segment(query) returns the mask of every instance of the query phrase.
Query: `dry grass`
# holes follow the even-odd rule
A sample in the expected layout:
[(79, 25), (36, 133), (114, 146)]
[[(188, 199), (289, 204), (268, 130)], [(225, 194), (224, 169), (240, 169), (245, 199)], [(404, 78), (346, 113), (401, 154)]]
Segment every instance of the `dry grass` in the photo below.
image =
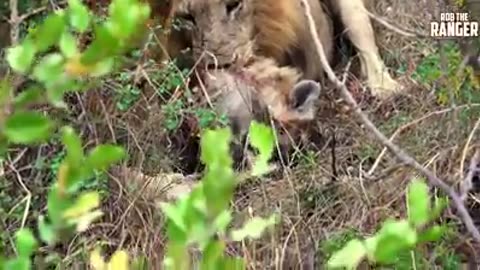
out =
[[(233, 205), (236, 214), (234, 224), (239, 224), (252, 215), (265, 216), (273, 212), (281, 214), (281, 223), (259, 241), (228, 245), (228, 253), (247, 257), (249, 269), (311, 269), (325, 262), (325, 254), (320, 250), (321, 245), (339, 233), (353, 229), (363, 235), (372, 234), (386, 217), (405, 217), (404, 191), (408, 181), (417, 176), (412, 170), (402, 167), (388, 152), (379, 159), (382, 147), (359, 127), (348, 110), (340, 103), (334, 102), (336, 96), (331, 92), (319, 114), (315, 137), (320, 138), (321, 144), (307, 146), (312, 154), (299, 152), (294, 154), (295, 161), (287, 160), (285, 169), (260, 181), (247, 182), (238, 188)], [(124, 247), (134, 256), (146, 256), (154, 269), (160, 269), (165, 240), (163, 236), (164, 220), (156, 203), (170, 195), (166, 193), (167, 179), (177, 183), (181, 177), (171, 174), (181, 165), (197, 159), (196, 146), (192, 139), (195, 123), (189, 115), (183, 114), (182, 125), (177, 133), (169, 134), (160, 126), (166, 117), (159, 106), (170, 103), (183, 93), (179, 88), (168, 100), (159, 100), (153, 89), (157, 85), (149, 78), (152, 68), (140, 71), (146, 82), (138, 86), (145, 90), (137, 103), (125, 113), (116, 110), (108, 88), (115, 88), (114, 82), (106, 82), (103, 87), (73, 98), (76, 105), (77, 126), (83, 131), (85, 139), (91, 145), (112, 140), (125, 146), (130, 155), (129, 163), (124, 165), (155, 177), (139, 177), (118, 168), (109, 174), (108, 187), (109, 194), (103, 206), (106, 216), (85, 234), (74, 239), (70, 245), (61, 248), (63, 254), (67, 254), (66, 264), (82, 268), (78, 262), (85, 254), (79, 251), (99, 240), (111, 251)], [(464, 149), (476, 119), (462, 122), (452, 120), (464, 107), (451, 112), (437, 104), (434, 96), (411, 78), (411, 73), (422, 56), (435, 45), (430, 41), (403, 36), (375, 23), (378, 43), (388, 66), (394, 70), (407, 65), (407, 74), (394, 75), (409, 89), (405, 94), (382, 104), (372, 98), (352, 80), (350, 89), (360, 104), (388, 137), (399, 128), (403, 130), (395, 136), (395, 141), (431, 170), (449, 180), (452, 185), (464, 175), (459, 169), (464, 162)], [(387, 19), (393, 25), (410, 32), (425, 32), (431, 18), (427, 10), (437, 10), (436, 1), (428, 0), (418, 2), (397, 0), (379, 1), (375, 8), (375, 14)], [(29, 157), (15, 166), (26, 171), (22, 179), (31, 179), (33, 189), (44, 186), (38, 179), (47, 179), (49, 175), (44, 171), (35, 176), (29, 166), (36, 156), (51, 156), (54, 150), (42, 148), (27, 152)], [(459, 234), (455, 239), (458, 246), (448, 243), (471, 259), (475, 253), (468, 240)], [(11, 231), (20, 224), (9, 219), (4, 219), (5, 230)], [(472, 199), (472, 215), (477, 221), (480, 213), (474, 199)], [(454, 213), (447, 213), (443, 219), (455, 221)], [(471, 146), (477, 145), (478, 135), (474, 134)], [(10, 172), (11, 180), (19, 177)], [(474, 153), (467, 151), (467, 159)], [(15, 184), (8, 189), (15, 190)]]

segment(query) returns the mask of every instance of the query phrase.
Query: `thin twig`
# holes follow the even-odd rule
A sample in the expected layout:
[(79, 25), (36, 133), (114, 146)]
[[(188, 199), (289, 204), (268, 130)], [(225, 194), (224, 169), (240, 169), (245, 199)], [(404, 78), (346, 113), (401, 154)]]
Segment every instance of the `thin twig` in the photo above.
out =
[[(451, 108), (447, 108), (442, 110), (431, 112), (417, 119), (405, 124), (397, 129), (394, 133), (390, 136), (389, 141), (393, 141), (397, 136), (409, 128), (434, 116), (436, 116), (451, 112), (451, 111), (458, 110), (466, 108), (470, 108), (476, 106), (480, 106), (480, 104), (464, 104), (466, 105), (462, 105)], [(384, 147), (372, 166), (370, 170), (368, 171), (367, 175), (372, 175), (375, 171), (376, 169), (379, 165), (385, 154), (388, 149)]]
[(398, 34), (408, 37), (418, 37), (425, 38), (429, 37), (429, 35), (417, 31), (409, 30), (404, 30), (390, 23), (385, 19), (378, 16), (372, 13), (365, 9), (365, 11), (369, 16), (369, 17), (373, 19), (382, 25), (386, 28), (395, 32)]
[(10, 0), (9, 4), (10, 6), (10, 25), (11, 23), (10, 34), (11, 44), (12, 46), (17, 44), (19, 36), (19, 31), (20, 19), (18, 13), (18, 1), (16, 0)]
[[(33, 16), (45, 11), (48, 9), (48, 6), (41, 6), (43, 7), (39, 7), (32, 10), (31, 11), (24, 14), (19, 17), (19, 23), (20, 23), (28, 19)], [(66, 1), (62, 1), (57, 4), (62, 6), (66, 4), (68, 2)]]
[(382, 171), (376, 176), (375, 177), (368, 173), (366, 173), (362, 176), (365, 178), (369, 181), (372, 182), (376, 182), (387, 178), (395, 172), (401, 168), (405, 167), (406, 165), (402, 163), (399, 163), (387, 168)]
[[(18, 0), (10, 0), (10, 18), (4, 17), (0, 18), (6, 20), (11, 26), (11, 42), (12, 46), (18, 42), (20, 29), (20, 25), (31, 17), (48, 10), (48, 6), (47, 5), (40, 7), (34, 9), (26, 13), (19, 15), (18, 8)], [(68, 2), (66, 1), (62, 1), (57, 4), (63, 6)]]
[(25, 191), (26, 195), (24, 199), (26, 203), (21, 224), (21, 228), (24, 228), (30, 211), (31, 202), (32, 194), (25, 184), (18, 170), (13, 166), (9, 163), (8, 165), (10, 169), (11, 170), (15, 173), (17, 180), (24, 191)]
[(432, 172), (421, 165), (413, 158), (395, 144), (388, 140), (388, 138), (376, 128), (376, 127), (366, 115), (359, 107), (357, 103), (350, 93), (347, 88), (335, 75), (327, 59), (318, 35), (316, 27), (311, 13), (311, 9), (307, 0), (301, 0), (309, 26), (310, 32), (314, 39), (319, 59), (328, 77), (341, 92), (342, 97), (348, 102), (357, 116), (368, 130), (401, 161), (407, 165), (410, 166), (426, 176), (430, 184), (441, 189), (449, 195), (453, 202), (454, 207), (458, 210), (460, 217), (468, 230), (476, 241), (480, 242), (480, 234), (462, 200), (458, 194), (447, 184), (436, 176)]

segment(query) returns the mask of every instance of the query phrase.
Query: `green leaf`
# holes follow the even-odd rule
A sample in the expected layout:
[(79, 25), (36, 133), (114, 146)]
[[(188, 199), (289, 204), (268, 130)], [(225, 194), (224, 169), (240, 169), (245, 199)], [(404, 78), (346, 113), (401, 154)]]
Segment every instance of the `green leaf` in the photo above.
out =
[[(209, 241), (208, 240), (209, 229), (207, 227), (208, 225), (202, 222), (207, 218), (208, 211), (207, 208), (205, 195), (200, 187), (196, 186), (192, 191), (182, 198), (176, 202), (176, 211), (182, 216), (183, 222), (188, 231), (187, 232), (190, 237), (190, 241), (197, 241), (200, 247), (204, 244), (205, 240)], [(179, 236), (183, 236), (176, 231), (176, 238), (180, 240)]]
[(213, 217), (217, 216), (220, 213), (227, 207), (231, 200), (236, 183), (234, 177), (234, 173), (232, 167), (233, 161), (229, 150), (231, 135), (231, 131), (227, 128), (212, 130), (206, 130), (201, 137), (201, 159), (206, 166), (206, 172), (202, 180), (203, 184), (202, 188), (205, 195), (208, 212)]
[(118, 146), (105, 144), (106, 145), (100, 145), (94, 148), (89, 154), (87, 158), (88, 164), (93, 168), (98, 170), (102, 170), (106, 169), (113, 164), (120, 161), (126, 156), (126, 152), (123, 148)]
[(20, 111), (15, 113), (8, 118), (5, 123), (4, 132), (5, 136), (12, 142), (18, 144), (31, 144), (39, 142), (43, 142), (47, 140), (50, 136), (52, 132), (54, 125), (52, 121), (48, 117), (44, 116), (36, 112)]
[(212, 130), (206, 130), (201, 137), (201, 159), (206, 166), (206, 172), (202, 180), (203, 184), (202, 189), (206, 199), (206, 203), (209, 214), (213, 217), (215, 217), (226, 209), (233, 195), (233, 192), (236, 184), (232, 167), (233, 161), (230, 155), (229, 147), (231, 136), (231, 131), (227, 128)]
[(76, 225), (76, 232), (81, 233), (79, 232), (84, 232), (93, 222), (102, 216), (103, 216), (103, 212), (100, 210), (94, 210), (96, 211), (89, 212), (77, 217), (68, 219), (68, 223), (74, 225)]
[(139, 3), (140, 8), (139, 11), (139, 24), (146, 22), (146, 20), (150, 17), (151, 11), (150, 5), (140, 2)]
[(55, 13), (48, 16), (35, 32), (33, 35), (36, 46), (39, 52), (43, 52), (47, 50), (58, 42), (65, 28), (66, 23), (65, 18), (65, 14), (63, 10), (60, 10)]
[(127, 252), (126, 252), (122, 250), (117, 250), (112, 256), (107, 266), (107, 269), (126, 270), (128, 270), (129, 260)]
[(148, 19), (150, 13), (150, 9), (148, 5), (142, 5), (138, 3), (132, 3), (128, 1), (114, 1), (109, 7), (109, 13), (111, 20), (108, 24), (109, 29), (113, 35), (120, 39), (126, 39), (132, 36), (137, 31), (141, 23)]
[(444, 210), (449, 204), (449, 202), (448, 197), (438, 198), (440, 197), (435, 197), (434, 205), (433, 208), (430, 213), (430, 219), (433, 220), (437, 219), (441, 215)]
[(38, 86), (34, 86), (27, 89), (20, 93), (14, 98), (13, 103), (16, 109), (19, 109), (31, 104), (33, 104), (42, 100), (43, 98), (43, 91)]
[(80, 164), (73, 165), (75, 164), (70, 165), (71, 163), (66, 159), (61, 162), (60, 168), (67, 168), (65, 175), (65, 179), (63, 180), (63, 184), (65, 191), (69, 194), (73, 194), (75, 193), (86, 184), (86, 180), (91, 179), (94, 175), (94, 170), (89, 166), (83, 162)]
[(190, 239), (190, 235), (191, 237), (190, 231), (185, 230), (179, 227), (174, 223), (170, 220), (167, 220), (166, 225), (167, 225), (166, 236), (170, 241), (178, 243), (186, 243), (191, 240)]
[(74, 79), (70, 78), (65, 74), (60, 74), (62, 75), (56, 79), (58, 80), (54, 83), (47, 83), (47, 96), (49, 103), (58, 108), (66, 108), (67, 106), (64, 101), (64, 95), (65, 93), (74, 91), (78, 89), (78, 85)]
[(21, 44), (14, 47), (8, 48), (6, 51), (6, 59), (12, 69), (17, 72), (22, 74), (26, 73), (31, 66), (34, 60), (37, 50), (32, 40), (26, 38)]
[(62, 196), (59, 191), (66, 188), (63, 187), (59, 188), (58, 183), (53, 187), (51, 188), (47, 197), (47, 210), (48, 216), (50, 220), (54, 225), (58, 225), (63, 224), (63, 212), (67, 209), (73, 204), (71, 199), (64, 195)]
[(252, 120), (249, 131), (250, 140), (250, 144), (259, 150), (260, 154), (261, 155), (270, 157), (273, 151), (274, 147), (274, 135), (272, 130), (270, 127)]
[(89, 264), (96, 270), (103, 270), (107, 268), (106, 265), (106, 263), (104, 259), (100, 253), (101, 252), (99, 247), (95, 247), (93, 251), (90, 254)]
[(432, 242), (440, 240), (441, 238), (448, 229), (448, 227), (447, 226), (435, 225), (425, 231), (419, 235), (419, 240), (417, 241), (422, 243), (426, 242)]
[(380, 238), (378, 232), (376, 235), (369, 237), (364, 241), (364, 245), (366, 249), (367, 255), (370, 261), (375, 261), (375, 253), (378, 246), (378, 243)]
[(191, 260), (186, 244), (182, 242), (174, 241), (169, 241), (167, 244), (167, 252), (165, 258), (163, 262), (163, 269), (167, 270), (180, 269), (190, 269), (190, 262)]
[(97, 191), (91, 191), (80, 195), (72, 206), (65, 210), (63, 214), (63, 217), (67, 219), (71, 218), (75, 218), (85, 214), (98, 207), (100, 203), (100, 197)]
[(107, 58), (97, 63), (96, 64), (90, 74), (93, 77), (99, 77), (103, 76), (107, 74), (113, 69), (114, 65), (115, 64), (113, 56), (112, 58)]
[(52, 53), (52, 54), (45, 56), (38, 65), (36, 65), (33, 71), (33, 75), (35, 79), (46, 84), (48, 88), (48, 86), (56, 83), (63, 74), (64, 62), (64, 57), (60, 54), (56, 53)]
[(226, 167), (230, 167), (233, 163), (230, 156), (229, 149), (230, 149), (231, 133), (230, 129), (226, 128), (214, 130), (207, 130), (202, 134), (201, 139), (201, 159), (207, 167), (220, 165)]
[(230, 210), (225, 210), (217, 216), (214, 221), (215, 228), (216, 228), (218, 232), (224, 234), (228, 226), (232, 220), (232, 216)]
[(75, 56), (79, 53), (77, 46), (77, 42), (75, 38), (70, 32), (66, 31), (62, 34), (62, 35), (60, 39), (59, 46), (62, 53), (65, 57), (70, 58), (74, 57)]
[(274, 149), (274, 136), (273, 132), (271, 128), (263, 124), (253, 121), (250, 126), (249, 134), (250, 138), (250, 144), (254, 147), (259, 150), (259, 155), (253, 169), (253, 175), (260, 175), (268, 171), (268, 161), (271, 157)]
[(271, 171), (271, 168), (269, 166), (268, 161), (262, 158), (257, 158), (254, 163), (252, 170), (252, 176), (260, 176)]
[(17, 258), (7, 261), (4, 268), (6, 270), (30, 270), (31, 268), (31, 263), (29, 258), (23, 257), (17, 257)]
[[(398, 256), (399, 252), (410, 249), (416, 244), (417, 238), (417, 234), (415, 230), (411, 227), (409, 222), (405, 220), (395, 221), (389, 220), (384, 223), (381, 229), (376, 236), (374, 256), (375, 261), (382, 263), (392, 263)], [(373, 248), (369, 245), (367, 248), (370, 250)]]
[(408, 213), (409, 221), (416, 227), (424, 225), (429, 220), (430, 212), (430, 202), (428, 186), (424, 181), (420, 180), (413, 180), (408, 187), (407, 199), (408, 205)]
[(69, 11), (70, 25), (75, 29), (81, 33), (85, 32), (88, 28), (90, 23), (91, 18), (90, 13), (87, 7), (83, 4), (81, 0), (69, 0), (68, 3), (69, 7)]
[(225, 246), (222, 242), (218, 241), (210, 241), (207, 245), (203, 251), (203, 254), (201, 263), (200, 270), (205, 270), (216, 269), (217, 264), (218, 260), (222, 257)]
[(109, 31), (105, 26), (96, 26), (94, 32), (95, 30), (95, 37), (94, 41), (90, 44), (83, 54), (80, 60), (82, 64), (87, 65), (92, 65), (99, 61), (103, 60), (105, 58), (111, 57), (115, 55), (119, 50), (120, 46), (119, 42)]
[(227, 257), (223, 257), (222, 260), (223, 267), (219, 269), (238, 270), (243, 270), (247, 269), (245, 262), (243, 259), (244, 258)]
[(232, 231), (231, 236), (232, 240), (236, 241), (240, 241), (247, 237), (254, 239), (259, 238), (262, 234), (264, 230), (271, 226), (275, 225), (277, 221), (277, 217), (273, 214), (270, 218), (266, 219), (261, 218), (257, 217), (254, 217), (244, 225), (241, 229)]
[(80, 166), (84, 158), (84, 154), (81, 140), (72, 127), (66, 126), (61, 129), (62, 135), (62, 143), (66, 146), (67, 158), (70, 167), (75, 167)]
[(74, 204), (63, 212), (63, 216), (67, 221), (70, 225), (76, 225), (76, 231), (81, 232), (85, 231), (95, 219), (97, 219), (103, 215), (102, 211), (98, 210), (93, 210), (99, 207), (100, 202), (100, 198), (99, 193), (95, 191), (92, 191), (81, 194), (79, 198), (77, 198)]
[(161, 203), (160, 205), (163, 212), (170, 222), (172, 222), (176, 227), (180, 229), (184, 232), (186, 232), (187, 228), (186, 228), (183, 216), (183, 211), (179, 211), (179, 209), (173, 205), (168, 203)]
[(38, 243), (30, 229), (24, 229), (26, 228), (22, 229), (21, 229), (15, 233), (16, 240), (16, 244), (17, 252), (20, 257), (30, 257), (33, 253), (37, 247)]
[(49, 245), (53, 245), (56, 241), (57, 239), (55, 231), (52, 225), (48, 224), (45, 220), (45, 216), (41, 215), (38, 220), (38, 227), (39, 235), (41, 240)]
[(338, 268), (355, 269), (359, 265), (366, 255), (367, 251), (364, 245), (361, 241), (357, 239), (353, 239), (348, 242), (342, 249), (334, 253), (328, 261), (328, 268)]

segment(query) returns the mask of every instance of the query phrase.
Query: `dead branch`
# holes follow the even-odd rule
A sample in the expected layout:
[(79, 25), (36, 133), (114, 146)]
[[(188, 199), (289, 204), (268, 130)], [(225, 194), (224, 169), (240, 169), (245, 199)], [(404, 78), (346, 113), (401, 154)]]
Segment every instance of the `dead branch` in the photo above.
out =
[(397, 26), (395, 26), (391, 23), (390, 23), (385, 19), (372, 13), (367, 10), (364, 11), (369, 15), (369, 17), (372, 19), (376, 21), (383, 26), (388, 29), (394, 32), (403, 36), (409, 37), (428, 38), (429, 38), (429, 35), (417, 31), (411, 30), (404, 30)]
[[(448, 113), (453, 111), (457, 111), (462, 109), (475, 107), (480, 106), (477, 102), (476, 104), (472, 104), (456, 106), (452, 108), (452, 107), (437, 111), (431, 112), (425, 115), (410, 122), (405, 124), (397, 129), (390, 137), (389, 140), (392, 141), (400, 134), (406, 130), (432, 117)], [(367, 173), (367, 175), (371, 176), (379, 165), (386, 153), (387, 149), (388, 148), (384, 147), (372, 166), (370, 170)]]
[(13, 46), (17, 44), (19, 36), (19, 29), (20, 21), (18, 13), (18, 1), (16, 0), (10, 0), (9, 4), (10, 6), (10, 25), (11, 23), (10, 33), (11, 45)]
[[(12, 46), (17, 44), (19, 38), (20, 26), (23, 22), (27, 20), (31, 17), (47, 10), (49, 6), (45, 6), (39, 7), (34, 9), (29, 12), (19, 15), (18, 8), (18, 0), (10, 0), (9, 4), (10, 8), (10, 18), (0, 18), (7, 21), (11, 26), (10, 36), (11, 40), (11, 44)], [(68, 1), (61, 1), (58, 5), (65, 5)]]
[(442, 180), (436, 176), (429, 170), (424, 167), (403, 150), (389, 140), (384, 134), (380, 132), (364, 112), (360, 108), (355, 100), (350, 93), (345, 85), (337, 78), (328, 62), (317, 32), (317, 30), (311, 13), (311, 9), (307, 1), (308, 0), (301, 0), (302, 5), (309, 25), (310, 33), (314, 39), (319, 59), (329, 79), (340, 91), (342, 97), (352, 108), (354, 112), (363, 124), (374, 136), (379, 141), (386, 147), (401, 161), (405, 164), (415, 169), (425, 176), (430, 184), (446, 192), (453, 202), (454, 207), (458, 210), (461, 219), (475, 240), (480, 243), (480, 234), (462, 200), (455, 190), (448, 185)]

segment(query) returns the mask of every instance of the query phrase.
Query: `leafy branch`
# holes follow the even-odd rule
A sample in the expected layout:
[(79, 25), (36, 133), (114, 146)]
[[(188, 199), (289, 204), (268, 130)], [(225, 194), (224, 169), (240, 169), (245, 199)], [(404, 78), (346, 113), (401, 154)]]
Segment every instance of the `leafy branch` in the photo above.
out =
[[(130, 40), (136, 33), (136, 29), (145, 24), (150, 14), (149, 6), (136, 0), (113, 0), (109, 7), (109, 18), (101, 24), (92, 23), (93, 16), (81, 0), (68, 0), (68, 8), (59, 10), (49, 15), (38, 28), (28, 34), (20, 44), (7, 49), (6, 59), (13, 71), (34, 81), (36, 84), (16, 94), (8, 79), (4, 80), (0, 86), (0, 148), (5, 150), (0, 153), (3, 157), (11, 144), (30, 146), (46, 143), (59, 131), (67, 156), (62, 160), (56, 180), (50, 188), (47, 197), (47, 213), (39, 217), (37, 226), (39, 241), (30, 228), (21, 228), (15, 234), (16, 256), (8, 259), (0, 257), (0, 269), (31, 269), (31, 258), (42, 243), (54, 245), (73, 232), (81, 232), (88, 228), (89, 224), (103, 215), (98, 208), (100, 203), (99, 193), (95, 191), (80, 191), (94, 176), (96, 172), (106, 170), (111, 165), (120, 161), (126, 157), (126, 151), (121, 147), (109, 144), (98, 145), (85, 154), (82, 141), (73, 128), (68, 125), (61, 127), (44, 112), (30, 110), (28, 106), (44, 102), (59, 108), (65, 108), (64, 95), (69, 92), (85, 90), (87, 80), (108, 74), (113, 68), (117, 57), (131, 48)], [(80, 51), (76, 35), (86, 33), (90, 28), (94, 29), (95, 39), (84, 51)]]
[(302, 4), (305, 8), (305, 15), (308, 21), (310, 32), (315, 41), (316, 47), (320, 62), (327, 74), (328, 78), (340, 91), (342, 97), (352, 108), (354, 112), (363, 124), (373, 135), (380, 142), (388, 149), (402, 162), (406, 165), (415, 169), (424, 175), (430, 184), (441, 189), (452, 199), (453, 205), (458, 211), (461, 218), (467, 229), (475, 240), (480, 242), (480, 234), (473, 221), (461, 198), (456, 191), (433, 173), (422, 165), (398, 146), (392, 142), (382, 133), (378, 129), (368, 117), (361, 109), (350, 93), (345, 84), (339, 79), (335, 75), (327, 60), (321, 43), (318, 36), (311, 12), (310, 6), (306, 0), (301, 0)]
[(389, 219), (385, 221), (377, 233), (370, 237), (364, 240), (356, 239), (351, 240), (340, 250), (333, 254), (327, 263), (328, 268), (335, 269), (343, 267), (349, 269), (354, 269), (366, 258), (373, 263), (390, 264), (394, 263), (402, 252), (412, 250), (418, 245), (428, 242), (438, 241), (443, 236), (447, 229), (447, 225), (435, 225), (428, 227), (426, 226), (438, 218), (447, 205), (447, 200), (436, 198), (432, 207), (430, 203), (431, 199), (428, 192), (428, 187), (423, 180), (414, 180), (409, 184), (406, 196), (408, 215), (408, 219), (397, 220)]
[[(56, 180), (50, 188), (47, 197), (47, 214), (39, 217), (37, 225), (39, 240), (30, 228), (22, 228), (15, 233), (17, 256), (10, 258), (0, 258), (0, 269), (31, 269), (31, 259), (42, 244), (55, 245), (73, 233), (86, 231), (89, 225), (104, 214), (99, 208), (100, 198), (98, 191), (80, 191), (92, 179), (96, 172), (105, 170), (126, 157), (126, 151), (121, 147), (109, 144), (98, 145), (85, 154), (81, 138), (69, 125), (61, 127), (45, 113), (29, 110), (28, 106), (42, 102), (61, 109), (66, 108), (64, 96), (70, 92), (83, 91), (90, 80), (99, 78), (111, 72), (115, 66), (117, 58), (131, 48), (131, 39), (135, 37), (137, 30), (144, 25), (150, 14), (149, 6), (137, 0), (113, 0), (110, 5), (107, 20), (101, 23), (94, 23), (92, 14), (81, 0), (67, 0), (68, 7), (49, 14), (39, 27), (27, 35), (21, 43), (7, 50), (7, 60), (11, 68), (18, 74), (37, 82), (36, 86), (25, 89), (17, 96), (11, 84), (5, 80), (0, 89), (0, 146), (7, 150), (10, 145), (17, 144), (30, 146), (46, 143), (59, 131), (67, 156), (61, 161)], [(188, 253), (191, 247), (199, 248), (202, 253), (201, 269), (245, 269), (243, 259), (224, 257), (223, 253), (227, 242), (260, 237), (263, 231), (277, 222), (277, 216), (273, 215), (267, 219), (256, 217), (246, 223), (243, 227), (229, 230), (232, 214), (229, 206), (236, 186), (239, 182), (233, 170), (230, 149), (231, 131), (227, 128), (215, 130), (206, 130), (201, 138), (201, 157), (206, 166), (204, 176), (194, 190), (173, 203), (164, 203), (160, 206), (167, 218), (167, 233), (168, 241), (164, 264), (167, 269), (183, 268), (190, 263)], [(268, 171), (268, 161), (272, 154), (274, 146), (272, 130), (266, 126), (253, 122), (250, 131), (252, 146), (259, 150), (253, 174), (259, 176)], [(106, 263), (97, 248), (91, 252), (90, 265), (95, 269), (127, 269), (132, 265), (125, 251), (118, 249)], [(94, 33), (94, 39), (83, 52), (79, 48), (77, 35), (86, 33), (91, 29)]]
[[(248, 238), (254, 239), (260, 237), (265, 229), (277, 223), (277, 216), (273, 215), (266, 219), (255, 217), (244, 224), (242, 228), (227, 230), (232, 218), (232, 213), (229, 206), (230, 202), (233, 198), (233, 191), (239, 182), (232, 168), (232, 160), (229, 149), (232, 134), (229, 128), (214, 130), (206, 130), (201, 137), (201, 158), (206, 167), (203, 177), (200, 182), (190, 193), (179, 199), (174, 203), (162, 203), (161, 208), (168, 219), (167, 234), (168, 239), (166, 257), (164, 261), (165, 269), (191, 269), (189, 258), (189, 248), (195, 247), (199, 249), (202, 255), (200, 263), (200, 269), (246, 269), (242, 258), (223, 257), (226, 241), (236, 242)], [(265, 125), (253, 122), (250, 128), (250, 135), (252, 142), (252, 146), (258, 149), (260, 154), (256, 158), (254, 173), (259, 176), (268, 170), (267, 162), (273, 153), (274, 143), (271, 129)]]

